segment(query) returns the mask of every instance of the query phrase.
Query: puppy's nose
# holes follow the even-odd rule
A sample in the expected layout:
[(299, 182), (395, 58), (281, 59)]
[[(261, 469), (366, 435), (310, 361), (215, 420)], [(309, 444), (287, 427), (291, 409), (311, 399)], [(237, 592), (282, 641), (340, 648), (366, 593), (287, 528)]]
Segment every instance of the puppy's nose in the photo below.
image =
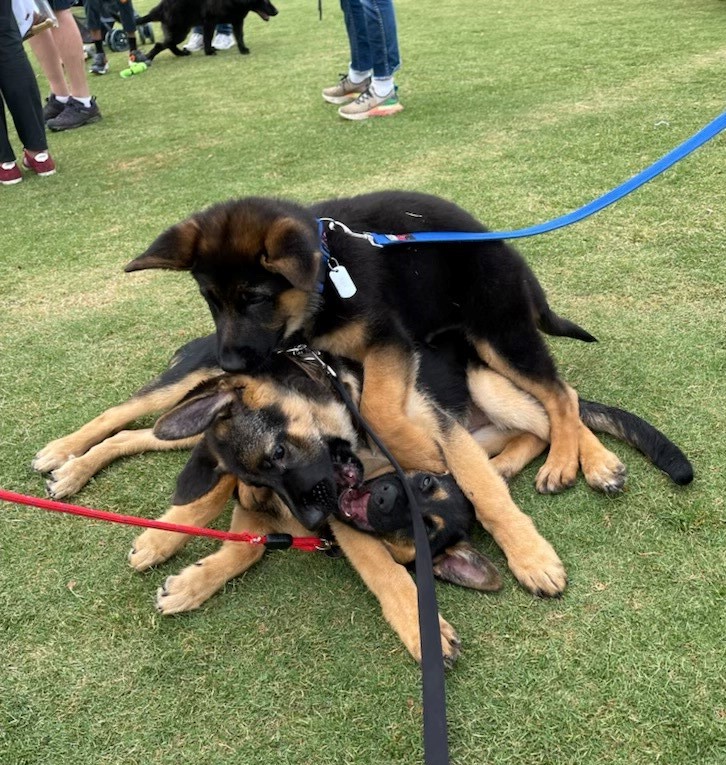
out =
[(398, 496), (398, 489), (393, 483), (385, 483), (377, 488), (372, 499), (380, 513), (389, 513), (394, 509)]
[(247, 362), (245, 357), (234, 348), (220, 348), (218, 355), (218, 361), (221, 368), (228, 373), (241, 373), (247, 371)]

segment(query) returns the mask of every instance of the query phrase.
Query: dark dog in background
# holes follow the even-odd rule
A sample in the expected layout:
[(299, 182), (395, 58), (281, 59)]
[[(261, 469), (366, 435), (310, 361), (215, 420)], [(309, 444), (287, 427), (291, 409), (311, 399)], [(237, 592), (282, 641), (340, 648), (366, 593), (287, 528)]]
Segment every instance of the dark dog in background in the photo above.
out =
[(278, 14), (276, 7), (268, 0), (162, 0), (149, 13), (137, 20), (138, 24), (153, 22), (161, 22), (163, 33), (163, 41), (156, 43), (147, 54), (148, 59), (152, 59), (167, 48), (176, 56), (190, 56), (190, 52), (178, 47), (194, 26), (203, 26), (204, 53), (213, 56), (216, 52), (212, 45), (215, 26), (221, 23), (231, 23), (238, 49), (241, 54), (250, 54), (244, 42), (244, 21), (249, 12), (254, 12), (265, 21)]

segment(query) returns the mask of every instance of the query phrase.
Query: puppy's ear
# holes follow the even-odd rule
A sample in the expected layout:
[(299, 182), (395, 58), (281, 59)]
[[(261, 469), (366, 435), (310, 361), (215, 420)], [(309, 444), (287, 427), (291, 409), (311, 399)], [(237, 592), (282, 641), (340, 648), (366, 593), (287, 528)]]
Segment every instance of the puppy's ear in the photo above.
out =
[(285, 217), (275, 221), (266, 234), (264, 251), (261, 261), (262, 266), (272, 272), (282, 274), (294, 287), (311, 292), (317, 284), (319, 267), (322, 256), (310, 231), (306, 229), (302, 223), (292, 218)]
[(172, 227), (158, 236), (148, 249), (142, 254), (127, 264), (124, 270), (128, 272), (154, 268), (159, 268), (177, 270), (189, 270), (193, 265), (197, 249), (197, 245), (200, 233), (200, 226), (193, 217)]
[(218, 418), (226, 414), (235, 398), (235, 391), (225, 388), (219, 388), (189, 399), (183, 402), (167, 413), (161, 416), (154, 425), (153, 432), (156, 437), (162, 440), (169, 441), (187, 438), (203, 432)]
[(441, 579), (461, 586), (483, 591), (495, 591), (501, 589), (501, 579), (499, 573), (493, 563), (485, 556), (477, 551), (468, 542), (461, 542), (447, 550), (435, 559), (433, 568), (434, 574)]

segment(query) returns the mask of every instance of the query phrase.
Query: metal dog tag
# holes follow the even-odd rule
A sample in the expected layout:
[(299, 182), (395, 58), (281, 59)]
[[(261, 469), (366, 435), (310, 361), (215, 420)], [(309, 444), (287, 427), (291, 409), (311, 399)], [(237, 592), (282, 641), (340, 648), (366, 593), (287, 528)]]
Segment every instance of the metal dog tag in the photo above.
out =
[(353, 297), (357, 293), (357, 288), (345, 267), (340, 265), (333, 258), (331, 262), (336, 264), (330, 266), (330, 278), (333, 284), (341, 298), (346, 299)]

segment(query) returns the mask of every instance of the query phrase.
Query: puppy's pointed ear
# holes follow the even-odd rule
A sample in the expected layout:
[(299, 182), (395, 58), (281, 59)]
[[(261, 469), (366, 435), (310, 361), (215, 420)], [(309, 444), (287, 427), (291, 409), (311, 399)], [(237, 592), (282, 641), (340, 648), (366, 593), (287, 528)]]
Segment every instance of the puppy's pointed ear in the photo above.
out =
[(322, 257), (312, 233), (300, 222), (292, 218), (286, 217), (275, 221), (265, 236), (264, 251), (261, 261), (262, 266), (271, 272), (282, 274), (294, 287), (311, 292), (317, 286), (319, 266)]
[(154, 268), (159, 268), (177, 270), (188, 270), (192, 268), (196, 254), (200, 228), (199, 224), (193, 217), (170, 228), (161, 234), (156, 239), (146, 251), (126, 265), (124, 271), (129, 272)]
[(498, 571), (494, 565), (487, 557), (480, 553), (467, 542), (461, 542), (447, 550), (435, 559), (433, 568), (434, 574), (441, 579), (465, 587), (485, 591), (495, 591), (501, 589), (501, 579)]
[(227, 414), (235, 398), (234, 391), (222, 386), (183, 402), (167, 413), (161, 416), (154, 425), (153, 432), (156, 437), (162, 440), (169, 441), (184, 439), (202, 433), (217, 419)]

